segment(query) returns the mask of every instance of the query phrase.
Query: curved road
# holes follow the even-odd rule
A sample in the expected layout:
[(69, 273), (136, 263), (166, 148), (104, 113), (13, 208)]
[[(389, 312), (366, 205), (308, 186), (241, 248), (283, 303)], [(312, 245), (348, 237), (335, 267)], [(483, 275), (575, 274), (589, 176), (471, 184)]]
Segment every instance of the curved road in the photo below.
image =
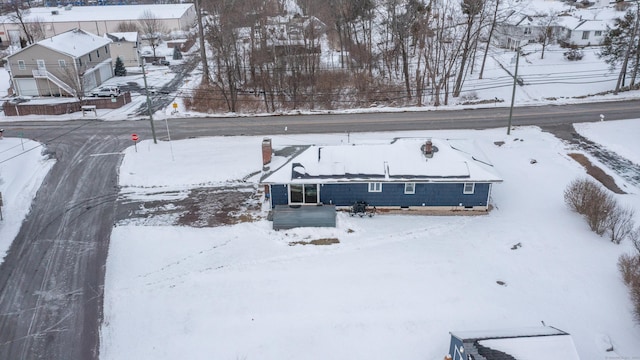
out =
[[(22, 360), (41, 359), (53, 360), (98, 359), (99, 329), (102, 318), (102, 293), (106, 258), (118, 193), (117, 180), (122, 150), (131, 145), (130, 133), (138, 133), (141, 139), (151, 138), (149, 121), (126, 121), (102, 122), (93, 120), (64, 122), (22, 122), (4, 123), (5, 136), (17, 136), (21, 132), (27, 137), (46, 144), (46, 152), (58, 159), (38, 191), (30, 212), (0, 267), (0, 359)], [(343, 115), (173, 119), (169, 121), (173, 139), (203, 136), (386, 131), (444, 129), (480, 129), (506, 126), (509, 110), (504, 108), (474, 110), (356, 114)], [(608, 103), (515, 108), (512, 125), (537, 125), (548, 128), (580, 122), (599, 121), (601, 113), (609, 120), (640, 117), (640, 100)], [(166, 136), (164, 121), (155, 121), (159, 140)]]

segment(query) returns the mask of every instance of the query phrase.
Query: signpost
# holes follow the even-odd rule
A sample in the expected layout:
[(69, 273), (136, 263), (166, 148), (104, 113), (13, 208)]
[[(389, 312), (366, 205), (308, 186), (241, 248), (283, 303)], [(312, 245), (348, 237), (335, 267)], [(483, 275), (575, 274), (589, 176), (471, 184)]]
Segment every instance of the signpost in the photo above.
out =
[(135, 150), (137, 153), (137, 144), (138, 138), (139, 140), (137, 133), (136, 135), (135, 133), (131, 135), (132, 142), (133, 140), (134, 142)]

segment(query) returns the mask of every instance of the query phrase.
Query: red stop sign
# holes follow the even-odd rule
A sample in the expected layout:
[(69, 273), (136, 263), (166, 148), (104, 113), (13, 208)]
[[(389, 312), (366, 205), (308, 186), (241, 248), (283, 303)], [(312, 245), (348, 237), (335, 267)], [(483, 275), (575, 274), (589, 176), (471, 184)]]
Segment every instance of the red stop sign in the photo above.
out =
[(138, 140), (138, 136), (137, 134), (133, 134), (132, 133), (131, 138), (133, 141), (137, 141)]

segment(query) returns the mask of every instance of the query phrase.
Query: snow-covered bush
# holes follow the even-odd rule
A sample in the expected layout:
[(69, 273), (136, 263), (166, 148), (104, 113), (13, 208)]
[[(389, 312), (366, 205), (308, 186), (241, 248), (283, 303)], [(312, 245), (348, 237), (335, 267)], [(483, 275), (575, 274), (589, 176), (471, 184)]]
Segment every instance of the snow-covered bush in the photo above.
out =
[(624, 239), (628, 237), (632, 237), (634, 233), (634, 213), (633, 209), (622, 208), (611, 194), (605, 189), (593, 181), (588, 179), (579, 179), (571, 182), (564, 191), (564, 201), (570, 208), (583, 216), (587, 222), (591, 230), (601, 236), (608, 232), (609, 239), (614, 243), (618, 244)]

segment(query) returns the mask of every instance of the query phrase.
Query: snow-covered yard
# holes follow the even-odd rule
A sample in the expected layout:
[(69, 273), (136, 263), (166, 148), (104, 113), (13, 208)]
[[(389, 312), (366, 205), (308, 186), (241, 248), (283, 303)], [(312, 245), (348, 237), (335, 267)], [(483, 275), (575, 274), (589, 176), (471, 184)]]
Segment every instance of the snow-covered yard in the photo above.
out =
[[(274, 232), (268, 220), (211, 228), (194, 228), (171, 226), (142, 226), (123, 221), (114, 228), (107, 265), (101, 359), (359, 359), (442, 359), (448, 350), (449, 331), (495, 329), (541, 325), (541, 321), (571, 333), (582, 360), (640, 356), (640, 328), (632, 322), (631, 303), (616, 267), (618, 255), (631, 250), (629, 241), (617, 246), (590, 232), (584, 221), (563, 204), (563, 190), (570, 181), (586, 176), (584, 169), (566, 155), (572, 150), (553, 136), (534, 127), (518, 128), (508, 137), (503, 129), (480, 131), (438, 131), (401, 133), (351, 134), (350, 142), (368, 142), (400, 136), (425, 136), (474, 139), (493, 162), (505, 181), (493, 190), (494, 211), (484, 216), (443, 216), (383, 215), (372, 218), (354, 218), (339, 213), (337, 228), (303, 228)], [(172, 166), (169, 143), (140, 144), (137, 153), (129, 148), (121, 169), (121, 184), (129, 196), (152, 199), (148, 189), (172, 190), (234, 182), (260, 168), (260, 136), (174, 141)], [(640, 120), (583, 124), (577, 127), (582, 133), (624, 155), (640, 153), (640, 145), (631, 137), (622, 137), (617, 133), (638, 134)], [(297, 143), (335, 144), (348, 142), (344, 134), (304, 136), (273, 136), (274, 145)], [(615, 196), (640, 211), (638, 188), (627, 186), (629, 194)], [(289, 244), (323, 238), (337, 238), (340, 243), (326, 246)], [(615, 352), (604, 352), (612, 343)], [(620, 185), (624, 181), (612, 174)]]
[(0, 222), (0, 264), (5, 256), (7, 251), (18, 232), (23, 221), (31, 206), (32, 200), (46, 175), (55, 161), (41, 154), (41, 144), (27, 139), (13, 138), (0, 139), (0, 191), (4, 205), (1, 209), (3, 218)]

